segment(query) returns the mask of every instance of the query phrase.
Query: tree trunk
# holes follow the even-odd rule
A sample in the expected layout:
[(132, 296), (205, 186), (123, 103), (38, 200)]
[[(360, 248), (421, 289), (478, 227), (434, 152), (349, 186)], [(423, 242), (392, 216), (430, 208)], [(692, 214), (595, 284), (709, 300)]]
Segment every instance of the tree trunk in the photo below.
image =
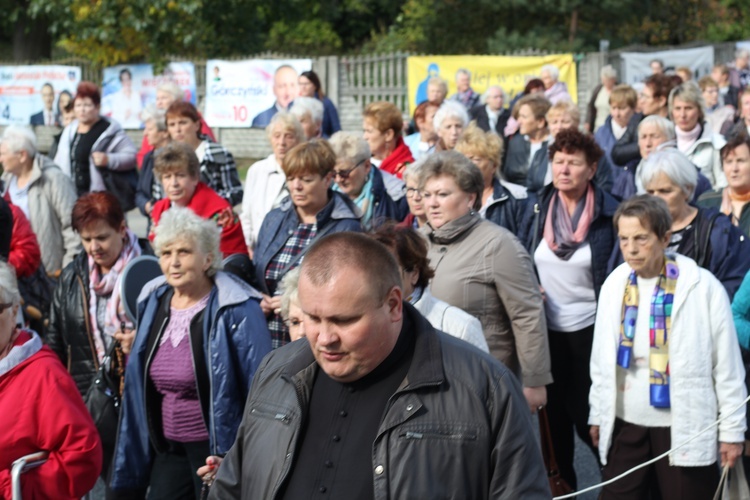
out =
[(576, 35), (577, 31), (578, 17), (578, 9), (574, 8), (571, 15), (570, 27), (569, 34), (569, 44), (572, 46), (575, 40)]
[(21, 12), (15, 26), (13, 37), (13, 57), (14, 61), (33, 61), (51, 58), (52, 41), (49, 31), (49, 26), (46, 19), (30, 19), (26, 16), (25, 12)]

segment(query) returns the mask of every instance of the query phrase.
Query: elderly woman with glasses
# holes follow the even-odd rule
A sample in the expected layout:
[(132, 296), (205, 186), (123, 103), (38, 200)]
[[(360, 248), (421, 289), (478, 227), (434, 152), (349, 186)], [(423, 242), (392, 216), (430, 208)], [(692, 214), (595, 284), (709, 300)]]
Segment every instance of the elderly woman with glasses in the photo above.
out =
[(422, 227), (427, 223), (426, 213), (423, 201), (422, 193), (419, 187), (419, 178), (421, 167), (425, 160), (419, 160), (408, 166), (404, 173), (403, 178), (405, 185), (405, 195), (408, 206), (409, 212), (402, 222), (398, 225), (417, 229)]
[(266, 216), (260, 229), (255, 256), (255, 270), (263, 295), (261, 307), (267, 318), (272, 337), (272, 346), (276, 348), (289, 342), (289, 334), (280, 315), (280, 282), (287, 273), (299, 265), (305, 253), (312, 243), (326, 234), (343, 231), (361, 231), (360, 210), (349, 197), (331, 189), (337, 158), (327, 141), (318, 139), (297, 145), (285, 155), (282, 165), (290, 194), (280, 205)]
[(669, 460), (663, 459), (603, 488), (600, 499), (642, 499), (658, 488), (662, 498), (699, 499), (712, 498), (719, 482), (718, 462), (731, 468), (742, 453), (746, 424), (744, 371), (728, 297), (719, 280), (689, 258), (669, 252), (671, 217), (666, 202), (656, 197), (641, 194), (621, 204), (613, 218), (625, 262), (613, 271), (602, 286), (596, 317), (591, 362), (591, 379), (589, 423), (593, 442), (604, 465), (601, 479), (611, 479), (689, 440), (690, 444), (670, 453)]
[(700, 266), (708, 270), (721, 281), (730, 297), (734, 295), (750, 266), (750, 255), (747, 241), (740, 229), (732, 225), (730, 219), (721, 214), (716, 208), (700, 208), (691, 204), (698, 178), (698, 172), (694, 165), (674, 147), (651, 153), (638, 170), (639, 183), (643, 185), (645, 192), (664, 200), (669, 209), (672, 222), (668, 250), (690, 257)]
[(102, 467), (102, 450), (97, 430), (70, 375), (54, 354), (34, 331), (18, 328), (16, 321), (21, 299), (14, 271), (7, 263), (0, 261), (0, 425), (4, 431), (0, 435), (0, 497), (7, 499), (14, 498), (11, 480), (11, 468), (14, 461), (24, 456), (41, 451), (49, 452), (47, 462), (21, 476), (21, 489), (23, 498), (50, 498), (71, 500), (80, 498), (91, 490)]
[(212, 221), (204, 220), (187, 208), (175, 207), (166, 212), (157, 228), (154, 244), (163, 276), (153, 280), (144, 287), (138, 301), (138, 329), (128, 361), (110, 486), (116, 497), (143, 498), (146, 488), (150, 489), (148, 498), (179, 499), (200, 499), (201, 480), (194, 472), (212, 456), (223, 456), (233, 444), (253, 377), (263, 358), (271, 350), (269, 333), (259, 303), (261, 296), (256, 290), (230, 274), (221, 272), (220, 231)]
[(404, 182), (389, 173), (373, 167), (370, 162), (370, 151), (367, 142), (353, 133), (337, 132), (330, 140), (330, 145), (336, 155), (336, 165), (334, 171), (335, 184), (333, 189), (344, 194), (359, 207), (362, 213), (361, 223), (365, 229), (373, 228), (388, 220), (399, 222), (407, 215), (408, 207), (406, 199)]

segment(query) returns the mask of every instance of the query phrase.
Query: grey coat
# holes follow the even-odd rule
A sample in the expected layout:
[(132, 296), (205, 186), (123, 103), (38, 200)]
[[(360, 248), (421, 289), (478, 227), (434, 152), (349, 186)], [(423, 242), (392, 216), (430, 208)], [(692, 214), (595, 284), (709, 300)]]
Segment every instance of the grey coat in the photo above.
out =
[(530, 256), (515, 236), (507, 230), (489, 221), (481, 219), (478, 214), (468, 214), (433, 230), (428, 223), (425, 227), (430, 243), (428, 257), (435, 272), (430, 288), (435, 297), (461, 309), (480, 320), (491, 353), (521, 378), (525, 387), (537, 387), (552, 383), (550, 359), (544, 306)]
[[(71, 222), (72, 210), (77, 198), (73, 181), (67, 176), (46, 156), (37, 154), (33, 162), (28, 196), (30, 224), (37, 238), (41, 252), (42, 261), (47, 272), (54, 272), (68, 265), (82, 249), (79, 237), (72, 228)], [(5, 192), (13, 176), (6, 171), (2, 176)]]
[[(413, 328), (414, 352), (407, 375), (383, 412), (377, 436), (372, 446), (373, 499), (455, 498), (488, 499), (504, 498), (532, 500), (550, 498), (544, 466), (531, 424), (529, 411), (518, 383), (508, 370), (491, 357), (463, 341), (437, 331), (411, 306), (405, 303), (404, 312)], [(265, 358), (255, 375), (235, 443), (223, 461), (209, 495), (209, 499), (276, 499), (295, 461), (299, 441), (310, 403), (315, 376), (320, 369), (305, 338), (273, 351)]]

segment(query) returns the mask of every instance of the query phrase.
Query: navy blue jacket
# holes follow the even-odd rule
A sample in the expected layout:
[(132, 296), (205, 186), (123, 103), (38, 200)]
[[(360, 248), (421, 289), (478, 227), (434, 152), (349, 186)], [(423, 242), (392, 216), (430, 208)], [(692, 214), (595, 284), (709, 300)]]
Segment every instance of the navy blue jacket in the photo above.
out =
[[(619, 253), (619, 241), (613, 226), (613, 217), (618, 205), (617, 200), (594, 184), (595, 194), (595, 205), (594, 216), (589, 229), (587, 240), (591, 248), (594, 289), (597, 300), (603, 283), (615, 266), (616, 257)], [(557, 195), (558, 190), (549, 184), (537, 195), (530, 193), (527, 202), (529, 208), (526, 212), (527, 216), (522, 226), (528, 230), (527, 234), (523, 235), (522, 241), (532, 257), (542, 239), (546, 218), (552, 198)]]
[[(233, 444), (241, 420), (252, 379), (264, 356), (271, 351), (271, 341), (265, 318), (259, 305), (260, 296), (257, 291), (233, 276), (219, 271), (215, 277), (208, 304), (202, 315), (202, 327), (196, 337), (192, 330), (189, 336), (199, 396), (209, 437), (210, 454), (224, 456)], [(163, 437), (152, 435), (149, 416), (160, 410), (148, 406), (147, 391), (149, 364), (154, 355), (147, 347), (157, 345), (166, 325), (154, 323), (157, 317), (165, 317), (160, 312), (165, 306), (164, 301), (171, 295), (172, 289), (161, 276), (145, 286), (139, 300), (138, 309), (139, 320), (134, 344), (127, 365), (117, 441), (112, 469), (111, 488), (115, 490), (141, 490), (148, 487), (152, 461)]]
[(399, 190), (399, 185), (390, 186), (391, 190), (386, 187), (384, 178), (384, 174), (379, 168), (371, 167), (373, 174), (372, 186), (373, 200), (373, 220), (368, 223), (369, 227), (376, 227), (388, 220), (392, 220), (396, 222), (402, 222), (409, 212), (409, 209), (405, 194), (405, 186), (402, 181), (394, 177), (400, 184), (401, 194), (395, 201), (391, 192)]
[(154, 180), (154, 149), (145, 154), (143, 160), (135, 196), (135, 203), (143, 215), (148, 217), (145, 208), (146, 203), (150, 201), (152, 202), (152, 207), (157, 200), (153, 199), (152, 195), (153, 191), (152, 187)]
[(518, 199), (513, 196), (510, 191), (503, 186), (497, 178), (493, 178), (493, 200), (486, 210), (485, 217), (486, 219), (507, 229), (518, 237), (521, 222), (524, 217), (527, 206), (527, 199)]
[[(324, 137), (330, 137), (335, 133), (341, 130), (340, 122), (337, 110), (334, 104), (328, 97), (325, 97), (321, 100), (324, 108), (323, 120), (322, 121), (321, 130)], [(315, 97), (320, 99), (319, 95), (316, 93)]]
[[(266, 284), (265, 275), (267, 267), (276, 254), (281, 250), (300, 223), (298, 215), (290, 197), (286, 196), (280, 206), (268, 213), (264, 219), (260, 229), (254, 256), (256, 276), (262, 292), (267, 294), (271, 293)], [(360, 211), (356, 205), (345, 196), (340, 193), (328, 190), (329, 201), (323, 209), (316, 215), (317, 223), (317, 234), (316, 239), (327, 234), (345, 231), (362, 231), (360, 220)]]

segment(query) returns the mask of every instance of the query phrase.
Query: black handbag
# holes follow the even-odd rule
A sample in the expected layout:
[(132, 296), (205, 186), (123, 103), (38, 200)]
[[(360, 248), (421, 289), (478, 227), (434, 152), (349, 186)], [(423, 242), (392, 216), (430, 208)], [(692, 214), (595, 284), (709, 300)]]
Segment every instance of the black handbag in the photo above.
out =
[(122, 391), (124, 367), (122, 350), (118, 342), (113, 342), (107, 351), (84, 398), (86, 406), (93, 419), (100, 436), (103, 449), (103, 459), (102, 478), (105, 476), (114, 453), (117, 434)]
[(101, 175), (106, 188), (111, 193), (116, 197), (124, 212), (127, 212), (135, 208), (135, 194), (137, 190), (138, 176), (136, 169), (124, 171), (115, 171), (104, 167), (98, 169)]

